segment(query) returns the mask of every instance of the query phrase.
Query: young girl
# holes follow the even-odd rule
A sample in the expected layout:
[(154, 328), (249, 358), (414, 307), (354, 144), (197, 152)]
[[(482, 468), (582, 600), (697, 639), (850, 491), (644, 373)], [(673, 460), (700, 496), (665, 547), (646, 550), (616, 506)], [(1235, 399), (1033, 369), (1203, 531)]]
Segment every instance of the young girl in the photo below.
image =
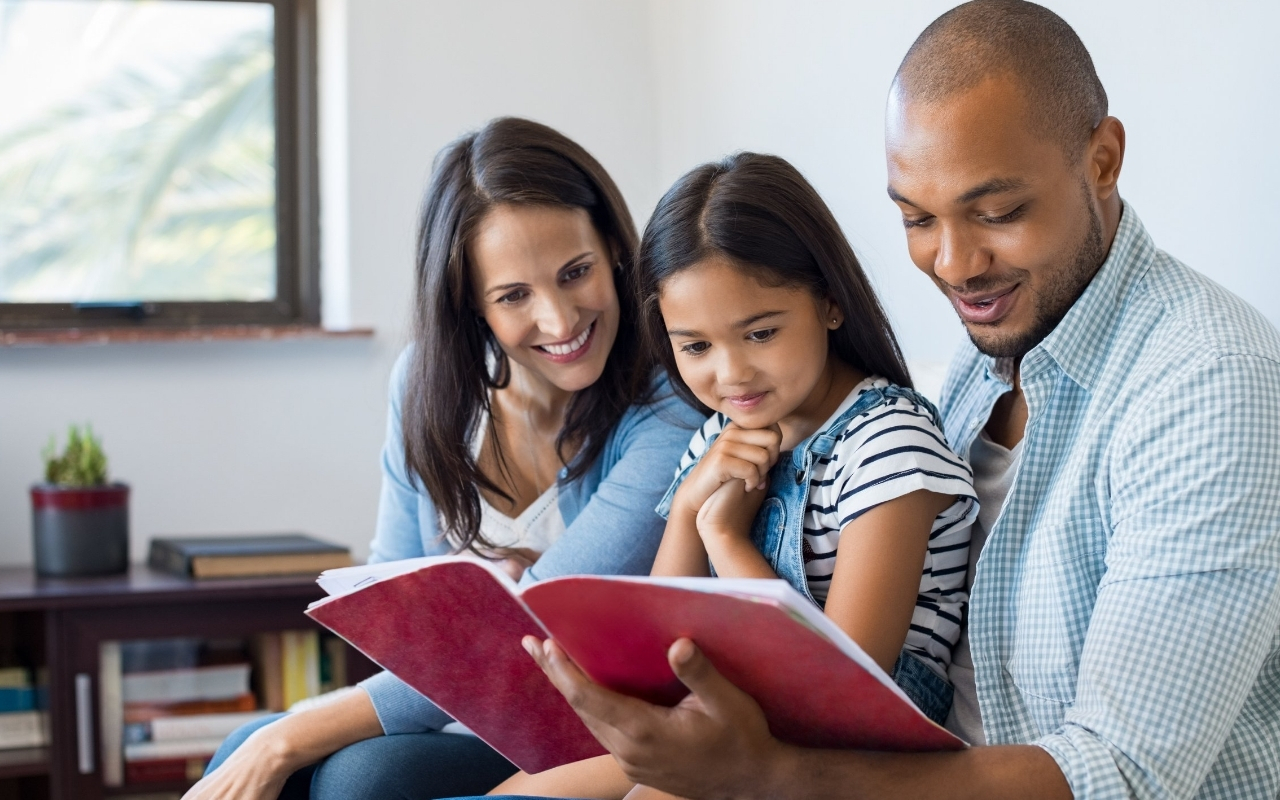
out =
[[(745, 153), (694, 170), (679, 181), (659, 203), (641, 244), (639, 277), (646, 336), (684, 396), (714, 412), (693, 438), (659, 510), (668, 520), (653, 575), (782, 578), (817, 604), (893, 677), (923, 712), (941, 725), (952, 702), (946, 673), (964, 609), (969, 529), (978, 511), (969, 467), (947, 447), (936, 409), (910, 388), (910, 379), (884, 312), (833, 216), (809, 183), (790, 164), (776, 157)], [(610, 760), (595, 759), (533, 776), (518, 775), (494, 792), (582, 797), (621, 797), (630, 787)]]

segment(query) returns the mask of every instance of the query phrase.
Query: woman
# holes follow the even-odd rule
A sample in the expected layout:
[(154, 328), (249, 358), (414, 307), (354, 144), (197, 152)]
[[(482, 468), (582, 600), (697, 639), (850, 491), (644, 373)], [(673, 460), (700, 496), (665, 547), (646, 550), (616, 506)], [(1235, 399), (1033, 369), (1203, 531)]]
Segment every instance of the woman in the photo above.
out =
[[(449, 146), (438, 159), (420, 218), (414, 339), (393, 370), (381, 501), (371, 560), (379, 561), (458, 551), (496, 560), (523, 582), (572, 573), (648, 574), (661, 537), (663, 522), (653, 511), (700, 416), (676, 397), (639, 343), (631, 267), (638, 237), (621, 195), (601, 166), (580, 147), (544, 125), (507, 117)], [(188, 798), (429, 798), (484, 793), (516, 769), (475, 737), (438, 732), (450, 721), (443, 711), (385, 672), (319, 707), (249, 725), (230, 736)]]

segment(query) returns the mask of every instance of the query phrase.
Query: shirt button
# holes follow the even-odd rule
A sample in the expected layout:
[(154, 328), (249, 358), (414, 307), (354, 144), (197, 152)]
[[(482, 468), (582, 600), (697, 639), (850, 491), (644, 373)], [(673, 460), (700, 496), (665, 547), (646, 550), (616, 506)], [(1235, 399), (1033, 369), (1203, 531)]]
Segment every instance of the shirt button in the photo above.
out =
[(804, 479), (804, 471), (797, 470), (795, 474), (795, 481), (797, 485), (803, 484)]

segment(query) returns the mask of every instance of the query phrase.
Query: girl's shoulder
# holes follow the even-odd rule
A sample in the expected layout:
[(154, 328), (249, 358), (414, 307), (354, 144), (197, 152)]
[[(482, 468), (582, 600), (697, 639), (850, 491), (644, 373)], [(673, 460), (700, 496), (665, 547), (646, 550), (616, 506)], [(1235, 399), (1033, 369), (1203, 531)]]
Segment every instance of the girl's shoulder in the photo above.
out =
[(834, 416), (827, 434), (836, 437), (835, 450), (848, 453), (865, 449), (904, 449), (908, 451), (931, 450), (955, 458), (943, 434), (939, 413), (933, 404), (913, 389), (900, 386), (877, 375), (866, 379), (853, 389)]

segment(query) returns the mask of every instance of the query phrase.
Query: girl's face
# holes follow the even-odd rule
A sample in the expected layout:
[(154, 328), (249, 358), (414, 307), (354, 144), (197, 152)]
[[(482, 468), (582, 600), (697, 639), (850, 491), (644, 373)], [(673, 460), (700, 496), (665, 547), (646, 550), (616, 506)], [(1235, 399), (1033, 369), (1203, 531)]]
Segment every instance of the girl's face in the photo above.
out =
[(780, 422), (785, 428), (789, 419), (812, 410), (808, 407), (822, 402), (824, 378), (831, 374), (828, 363), (828, 333), (844, 322), (840, 310), (830, 300), (817, 300), (808, 289), (792, 287), (769, 287), (721, 256), (712, 256), (667, 278), (661, 285), (659, 304), (681, 377), (703, 404), (724, 414), (741, 427), (764, 428)]
[(475, 307), (514, 366), (543, 389), (576, 392), (593, 384), (601, 375), (618, 331), (620, 311), (613, 278), (611, 250), (593, 225), (585, 209), (542, 206), (500, 205), (486, 213), (468, 247)]

